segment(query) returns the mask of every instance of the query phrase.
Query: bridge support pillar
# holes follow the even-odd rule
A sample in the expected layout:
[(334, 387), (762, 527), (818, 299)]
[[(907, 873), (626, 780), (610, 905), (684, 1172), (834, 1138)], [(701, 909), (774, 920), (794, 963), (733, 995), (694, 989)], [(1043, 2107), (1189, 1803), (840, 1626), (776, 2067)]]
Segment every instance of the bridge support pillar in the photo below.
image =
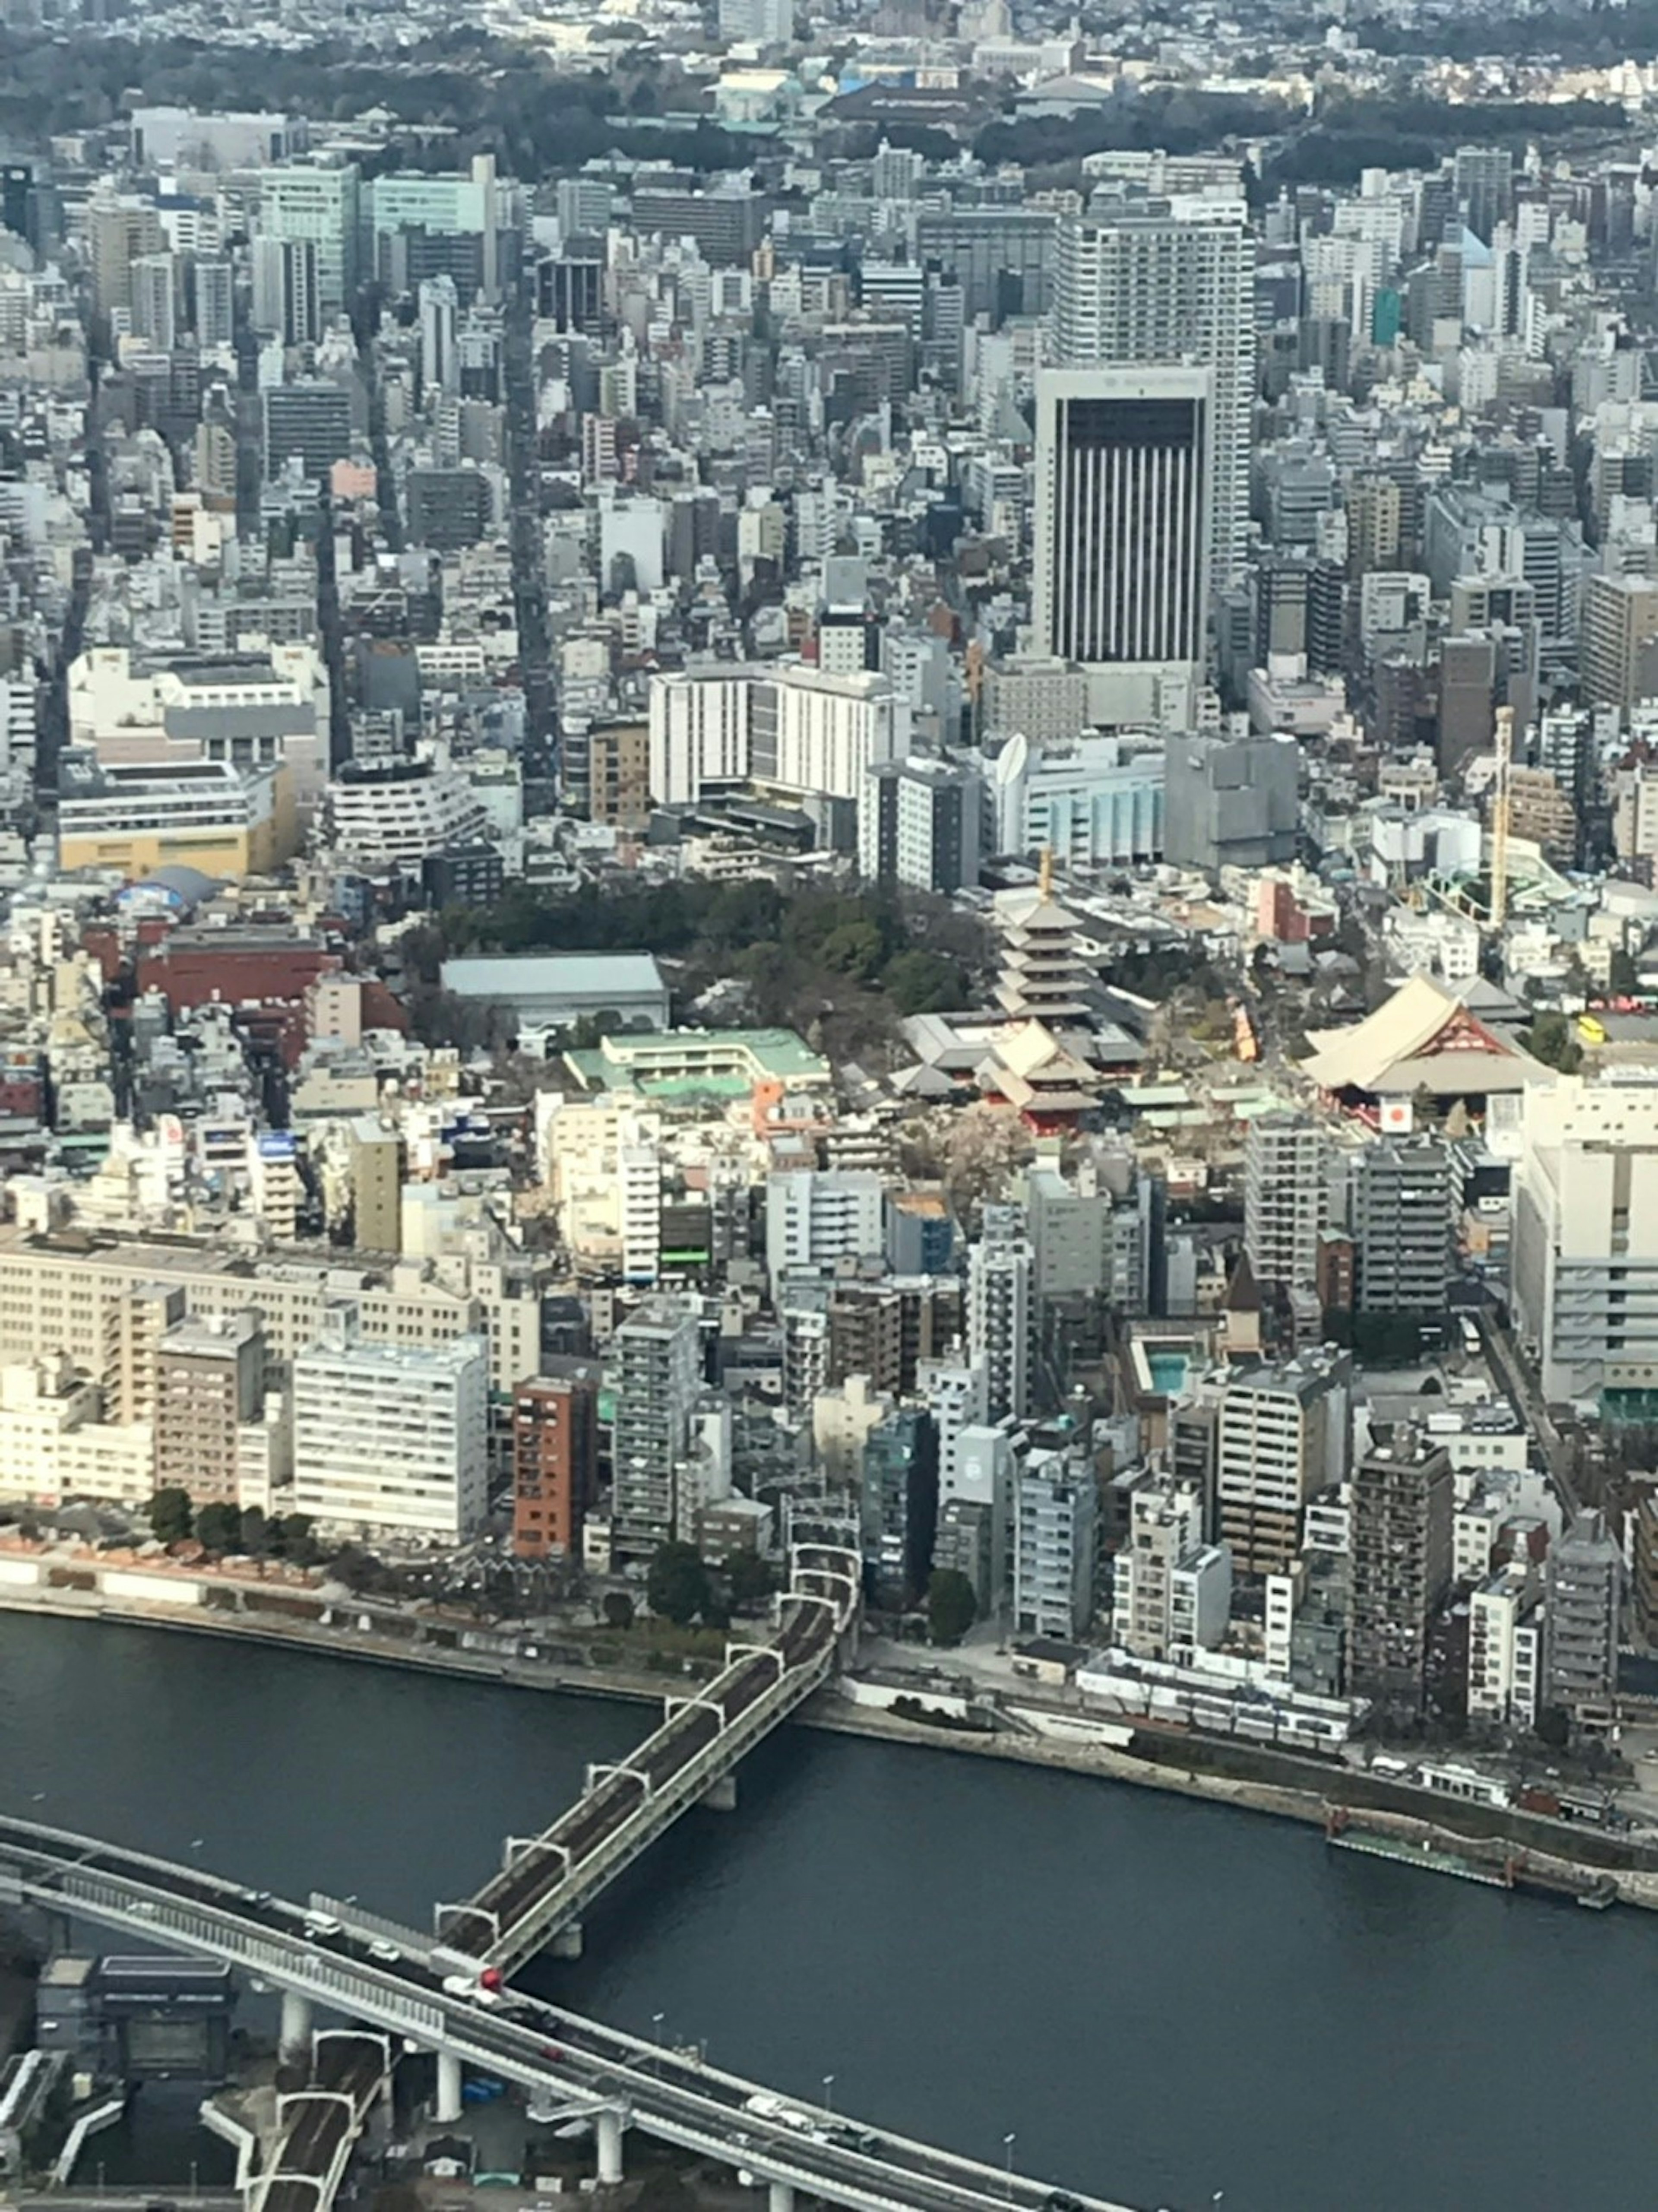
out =
[(623, 2180), (623, 2124), (622, 2112), (613, 2107), (601, 2107), (595, 2115), (598, 2153), (598, 2181), (601, 2186), (615, 2186)]
[(439, 2124), (448, 2124), (460, 2120), (464, 2111), (462, 2065), (459, 2057), (452, 2052), (439, 2051), (436, 2055), (437, 2079), (434, 2118)]
[(559, 1929), (552, 1938), (548, 1948), (553, 1958), (568, 1960), (580, 1960), (583, 1954), (583, 1929), (580, 1921), (572, 1921)]
[(313, 2021), (312, 1999), (295, 1990), (285, 1990), (282, 1996), (278, 2052), (282, 2062), (292, 2063), (309, 2060)]
[(732, 1770), (710, 1784), (702, 1798), (702, 1803), (709, 1809), (727, 1813), (735, 1812), (738, 1803), (738, 1786), (736, 1771)]
[(768, 2212), (794, 2212), (795, 2193), (793, 2185), (782, 2181), (772, 2180), (768, 2185)]

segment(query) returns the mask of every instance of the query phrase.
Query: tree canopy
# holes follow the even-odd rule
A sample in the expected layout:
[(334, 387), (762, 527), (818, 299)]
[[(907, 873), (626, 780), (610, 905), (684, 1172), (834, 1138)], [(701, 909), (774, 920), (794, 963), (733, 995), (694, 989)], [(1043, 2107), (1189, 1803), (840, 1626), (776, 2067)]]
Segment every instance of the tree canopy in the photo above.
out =
[(695, 1546), (676, 1540), (660, 1544), (651, 1559), (646, 1591), (652, 1611), (680, 1626), (688, 1626), (709, 1607), (712, 1589), (707, 1566)]
[(926, 1596), (929, 1639), (936, 1647), (957, 1645), (977, 1617), (977, 1601), (973, 1585), (965, 1575), (955, 1569), (935, 1569), (929, 1578)]
[(149, 1499), (148, 1515), (153, 1535), (165, 1545), (182, 1541), (191, 1534), (194, 1524), (194, 1514), (189, 1492), (178, 1486), (166, 1486), (157, 1490)]

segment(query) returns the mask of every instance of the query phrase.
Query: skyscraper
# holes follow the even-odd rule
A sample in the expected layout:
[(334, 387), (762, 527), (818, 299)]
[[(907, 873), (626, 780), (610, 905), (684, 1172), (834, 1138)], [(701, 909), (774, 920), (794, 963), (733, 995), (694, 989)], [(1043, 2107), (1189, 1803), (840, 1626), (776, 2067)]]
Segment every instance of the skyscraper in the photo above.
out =
[(1124, 201), (1067, 220), (1060, 228), (1053, 316), (1054, 362), (1065, 370), (1170, 363), (1207, 368), (1212, 375), (1212, 456), (1207, 470), (1211, 503), (1209, 550), (1215, 585), (1227, 583), (1242, 562), (1248, 512), (1251, 418), (1255, 370), (1253, 289), (1255, 248), (1242, 202)]
[[(1213, 375), (1207, 368), (1173, 364), (1163, 366), (1102, 366), (1042, 372), (1038, 378), (1035, 618), (1040, 649), (1054, 658), (1140, 674), (1150, 682), (1145, 702), (1122, 698), (1122, 719), (1159, 715), (1158, 696), (1169, 684), (1190, 692), (1201, 677), (1211, 577), (1210, 537), (1213, 515)], [(1190, 715), (1170, 702), (1178, 720), (1189, 726)]]

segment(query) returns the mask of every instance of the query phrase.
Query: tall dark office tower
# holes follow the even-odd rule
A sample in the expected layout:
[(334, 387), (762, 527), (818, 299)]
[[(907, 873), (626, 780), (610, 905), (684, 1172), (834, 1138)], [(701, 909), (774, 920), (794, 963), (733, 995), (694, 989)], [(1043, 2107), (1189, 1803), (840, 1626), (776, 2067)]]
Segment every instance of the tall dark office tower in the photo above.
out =
[(1048, 370), (1038, 375), (1035, 612), (1040, 651), (1089, 665), (1142, 671), (1157, 681), (1195, 682), (1203, 660), (1209, 586), (1213, 380), (1207, 368), (1172, 365)]

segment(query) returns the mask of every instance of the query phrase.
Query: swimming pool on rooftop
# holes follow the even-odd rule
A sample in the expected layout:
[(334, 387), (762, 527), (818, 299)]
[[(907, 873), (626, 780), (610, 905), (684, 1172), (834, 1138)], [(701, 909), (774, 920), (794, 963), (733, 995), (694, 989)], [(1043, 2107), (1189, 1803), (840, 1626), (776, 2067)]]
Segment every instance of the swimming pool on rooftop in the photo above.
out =
[(1185, 1389), (1191, 1357), (1186, 1351), (1171, 1350), (1147, 1352), (1147, 1363), (1153, 1391), (1166, 1397), (1177, 1395)]

